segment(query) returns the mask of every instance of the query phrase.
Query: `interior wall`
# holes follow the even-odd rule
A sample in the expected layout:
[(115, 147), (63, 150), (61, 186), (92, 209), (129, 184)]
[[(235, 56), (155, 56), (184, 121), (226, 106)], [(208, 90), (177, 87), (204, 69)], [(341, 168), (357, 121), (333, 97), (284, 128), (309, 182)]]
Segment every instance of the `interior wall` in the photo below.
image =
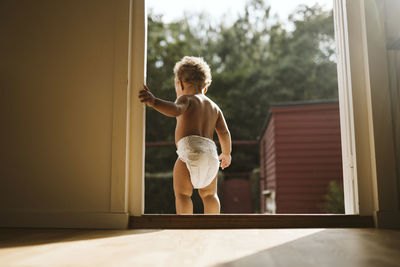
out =
[[(397, 170), (397, 184), (398, 192), (400, 192), (400, 26), (400, 16), (398, 16), (398, 12), (400, 9), (400, 1), (396, 0), (386, 0), (385, 3), (385, 17), (384, 15), (386, 34), (387, 54), (389, 77), (389, 81), (391, 104), (391, 112), (393, 123), (393, 133), (395, 150), (395, 154)], [(398, 194), (398, 203), (400, 208), (400, 194)]]
[[(110, 212), (112, 178), (112, 157), (118, 154), (121, 158), (119, 179), (124, 178), (125, 130), (115, 131), (116, 127), (122, 127), (126, 122), (126, 110), (124, 110), (124, 97), (115, 93), (126, 91), (128, 68), (129, 0), (79, 0), (63, 1), (41, 0), (2, 0), (0, 5), (0, 126), (0, 211), (39, 211)], [(112, 153), (116, 138), (122, 140), (119, 150)], [(122, 107), (116, 107), (115, 99), (122, 102)]]
[[(344, 151), (349, 152), (349, 158), (343, 157), (344, 169), (353, 169), (346, 174), (354, 174), (354, 191), (358, 197), (354, 203), (360, 215), (374, 215), (375, 226), (382, 228), (396, 228), (400, 227), (399, 182), (398, 171), (399, 159), (396, 155), (395, 145), (399, 139), (396, 127), (397, 120), (398, 101), (394, 98), (395, 94), (391, 87), (391, 77), (398, 77), (398, 69), (394, 70), (395, 75), (392, 74), (387, 48), (392, 43), (389, 39), (397, 40), (399, 31), (398, 27), (399, 23), (397, 11), (399, 2), (395, 0), (387, 0), (383, 1), (375, 0), (334, 0), (335, 28), (338, 52), (339, 95), (341, 106), (341, 123), (346, 127), (342, 127), (342, 140), (349, 140), (349, 146), (343, 145)], [(351, 199), (351, 195), (346, 200)]]
[(376, 214), (378, 226), (385, 228), (400, 227), (400, 213), (398, 183), (397, 170), (397, 165), (395, 146), (396, 141), (394, 117), (392, 101), (393, 96), (391, 92), (389, 75), (390, 71), (387, 55), (388, 42), (387, 37), (388, 30), (387, 25), (388, 20), (386, 16), (390, 15), (389, 21), (394, 18), (397, 14), (386, 13), (387, 8), (395, 8), (395, 5), (386, 6), (391, 2), (375, 0), (364, 0), (365, 22), (365, 40), (367, 45), (366, 56), (368, 63), (367, 74), (368, 72), (368, 86), (372, 116), (373, 140), (372, 146), (373, 150), (372, 158), (375, 166), (376, 178), (375, 186), (378, 194), (378, 200), (376, 204), (377, 210)]

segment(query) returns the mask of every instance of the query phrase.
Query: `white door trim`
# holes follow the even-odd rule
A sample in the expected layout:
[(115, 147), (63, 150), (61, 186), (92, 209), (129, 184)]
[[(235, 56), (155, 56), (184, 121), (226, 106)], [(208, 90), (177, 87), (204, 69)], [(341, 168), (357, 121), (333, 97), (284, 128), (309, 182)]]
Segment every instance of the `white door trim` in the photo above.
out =
[(344, 0), (334, 0), (334, 17), (335, 35), (337, 58), (338, 83), (339, 97), (340, 122), (341, 132), (342, 155), (343, 175), (344, 196), (345, 210), (345, 214), (359, 214), (357, 182), (357, 163), (355, 155), (355, 141), (354, 118), (351, 72), (350, 63), (349, 38), (346, 6)]
[(114, 27), (115, 31), (114, 46), (114, 61), (113, 100), (112, 143), (111, 170), (110, 211), (114, 213), (122, 212), (127, 214), (127, 197), (128, 199), (127, 185), (128, 179), (126, 171), (126, 167), (128, 163), (126, 159), (127, 141), (127, 113), (128, 105), (127, 101), (128, 89), (127, 85), (128, 67), (128, 56), (129, 28), (129, 8), (130, 0), (119, 0), (114, 2)]
[(129, 47), (129, 61), (128, 74), (130, 78), (128, 80), (128, 133), (127, 148), (128, 146), (127, 160), (128, 164), (127, 169), (129, 196), (129, 214), (135, 216), (141, 216), (144, 212), (144, 180), (145, 146), (145, 105), (138, 100), (138, 91), (142, 88), (145, 81), (146, 70), (147, 24), (147, 16), (145, 0), (130, 0), (130, 24)]

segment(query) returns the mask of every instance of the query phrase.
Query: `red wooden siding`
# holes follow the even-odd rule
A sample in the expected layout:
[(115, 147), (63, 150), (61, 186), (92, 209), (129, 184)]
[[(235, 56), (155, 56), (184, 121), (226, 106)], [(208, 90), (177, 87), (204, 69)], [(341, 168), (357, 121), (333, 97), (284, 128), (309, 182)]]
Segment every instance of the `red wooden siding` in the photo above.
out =
[[(276, 185), (276, 175), (275, 170), (276, 172), (275, 155), (275, 137), (274, 130), (275, 132), (274, 125), (275, 119), (272, 117), (270, 117), (269, 123), (264, 135), (260, 143), (261, 147), (260, 148), (260, 178), (261, 176), (260, 183), (260, 193), (261, 191), (260, 202), (261, 200), (260, 206), (262, 213), (266, 210), (264, 197), (263, 196), (263, 191), (269, 189), (275, 189)], [(268, 168), (264, 167), (268, 165)]]
[(232, 178), (224, 181), (223, 186), (222, 202), (221, 205), (224, 213), (252, 213), (252, 209), (251, 186), (249, 179), (244, 179)]
[(263, 190), (274, 191), (274, 199), (276, 207), (275, 213), (321, 213), (319, 206), (324, 200), (324, 196), (327, 192), (328, 183), (332, 180), (342, 183), (342, 171), (339, 108), (337, 103), (331, 104), (317, 104), (274, 107), (270, 109), (270, 118), (260, 143), (261, 158), (260, 163), (262, 213), (267, 211)]

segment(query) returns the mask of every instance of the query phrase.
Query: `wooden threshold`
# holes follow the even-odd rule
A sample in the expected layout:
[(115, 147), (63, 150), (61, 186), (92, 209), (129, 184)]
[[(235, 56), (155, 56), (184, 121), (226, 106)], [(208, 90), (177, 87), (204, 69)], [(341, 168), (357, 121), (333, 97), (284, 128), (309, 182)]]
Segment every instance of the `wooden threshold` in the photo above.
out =
[(150, 215), (130, 216), (129, 225), (130, 229), (219, 229), (274, 228), (336, 228), (341, 227), (362, 228), (375, 227), (372, 216), (349, 215), (343, 214), (235, 214), (205, 215), (201, 214), (195, 215), (166, 215), (162, 214)]

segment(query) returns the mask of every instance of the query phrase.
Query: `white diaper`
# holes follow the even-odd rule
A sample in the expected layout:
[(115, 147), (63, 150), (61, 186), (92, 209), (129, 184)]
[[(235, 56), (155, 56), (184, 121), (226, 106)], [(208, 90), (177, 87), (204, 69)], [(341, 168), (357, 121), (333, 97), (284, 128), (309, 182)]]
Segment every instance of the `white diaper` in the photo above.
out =
[(210, 184), (217, 174), (219, 169), (220, 164), (218, 158), (217, 149), (214, 141), (208, 138), (196, 135), (192, 135), (181, 138), (177, 143), (177, 153), (179, 157), (186, 165), (189, 171), (192, 184), (194, 188), (203, 188)]

